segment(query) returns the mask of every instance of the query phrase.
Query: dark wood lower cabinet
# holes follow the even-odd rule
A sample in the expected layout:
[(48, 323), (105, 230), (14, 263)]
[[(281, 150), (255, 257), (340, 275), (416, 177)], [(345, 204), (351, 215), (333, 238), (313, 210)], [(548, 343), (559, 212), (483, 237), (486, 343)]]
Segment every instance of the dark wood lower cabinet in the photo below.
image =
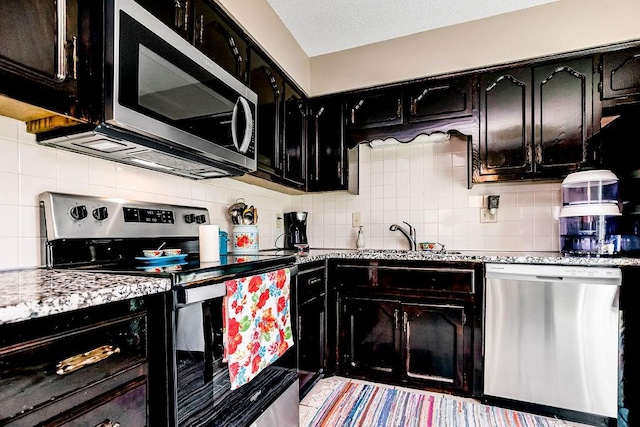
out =
[(302, 397), (327, 370), (327, 316), (326, 293), (326, 270), (324, 261), (319, 263), (301, 264), (295, 285), (295, 301), (296, 299), (294, 330), (300, 391)]
[(465, 343), (465, 330), (468, 310), (462, 305), (435, 303), (422, 303), (418, 304), (402, 304), (403, 326), (403, 348), (404, 374), (406, 380), (422, 381), (441, 384), (447, 388), (465, 389), (465, 376), (469, 366), (465, 364), (465, 354), (470, 354), (469, 340)]
[(383, 260), (329, 260), (329, 289), (335, 291), (335, 299), (329, 298), (337, 307), (337, 342), (335, 370), (340, 375), (468, 396), (480, 397), (482, 389), (482, 264)]
[(339, 351), (344, 373), (369, 379), (392, 379), (397, 376), (400, 368), (400, 336), (398, 328), (398, 319), (400, 315), (400, 305), (399, 301), (372, 299), (346, 296), (341, 302), (341, 317), (340, 321), (341, 329), (339, 344)]
[(434, 388), (466, 390), (465, 378), (469, 365), (466, 361), (470, 353), (470, 339), (465, 340), (466, 308), (461, 305), (438, 303), (404, 303), (397, 301), (346, 296), (341, 303), (341, 323), (340, 350), (343, 373), (363, 378), (405, 382), (430, 386)]
[[(122, 426), (166, 425), (166, 343), (164, 331), (164, 296), (159, 294), (149, 297), (132, 299), (16, 323), (0, 326), (0, 414), (0, 426), (114, 426), (118, 424)], [(153, 414), (147, 409), (154, 406)]]

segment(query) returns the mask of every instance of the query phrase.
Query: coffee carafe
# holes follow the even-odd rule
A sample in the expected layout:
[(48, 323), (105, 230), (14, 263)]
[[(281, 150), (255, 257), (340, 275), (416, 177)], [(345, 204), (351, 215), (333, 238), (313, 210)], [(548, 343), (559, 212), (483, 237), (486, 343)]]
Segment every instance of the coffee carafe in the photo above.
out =
[(296, 245), (308, 245), (306, 230), (306, 224), (308, 213), (306, 212), (289, 212), (284, 214), (285, 240), (285, 247), (289, 249), (298, 249)]

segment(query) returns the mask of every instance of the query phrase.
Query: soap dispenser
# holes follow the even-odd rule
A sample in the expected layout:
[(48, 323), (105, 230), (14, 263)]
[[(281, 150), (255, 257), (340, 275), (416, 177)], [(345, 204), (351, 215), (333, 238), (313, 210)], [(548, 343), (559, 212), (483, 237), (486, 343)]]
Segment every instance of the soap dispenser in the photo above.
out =
[(363, 226), (359, 226), (358, 234), (357, 239), (356, 245), (358, 250), (366, 248), (365, 247), (365, 242), (364, 237)]

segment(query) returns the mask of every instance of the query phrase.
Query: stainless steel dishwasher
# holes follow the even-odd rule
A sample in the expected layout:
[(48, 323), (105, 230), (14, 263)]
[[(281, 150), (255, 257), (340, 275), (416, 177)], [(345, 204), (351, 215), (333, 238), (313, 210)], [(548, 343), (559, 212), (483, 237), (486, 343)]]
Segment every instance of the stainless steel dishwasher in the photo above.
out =
[(596, 268), (572, 266), (513, 264), (486, 264), (485, 349), (484, 394), (488, 397), (496, 397), (615, 418), (617, 413), (619, 312), (618, 306), (621, 271), (617, 268)]

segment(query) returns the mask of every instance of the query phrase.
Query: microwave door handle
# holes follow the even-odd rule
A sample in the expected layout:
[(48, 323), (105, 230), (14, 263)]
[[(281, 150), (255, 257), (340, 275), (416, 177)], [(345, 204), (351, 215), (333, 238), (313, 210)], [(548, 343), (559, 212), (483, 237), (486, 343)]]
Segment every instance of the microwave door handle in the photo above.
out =
[[(238, 100), (234, 106), (232, 116), (232, 136), (233, 142), (237, 150), (241, 153), (246, 153), (251, 142), (253, 123), (253, 119), (249, 103), (245, 98), (239, 96)], [(245, 121), (246, 125), (243, 138), (241, 143), (238, 143), (237, 126), (237, 118), (239, 105), (241, 105), (245, 115)]]

